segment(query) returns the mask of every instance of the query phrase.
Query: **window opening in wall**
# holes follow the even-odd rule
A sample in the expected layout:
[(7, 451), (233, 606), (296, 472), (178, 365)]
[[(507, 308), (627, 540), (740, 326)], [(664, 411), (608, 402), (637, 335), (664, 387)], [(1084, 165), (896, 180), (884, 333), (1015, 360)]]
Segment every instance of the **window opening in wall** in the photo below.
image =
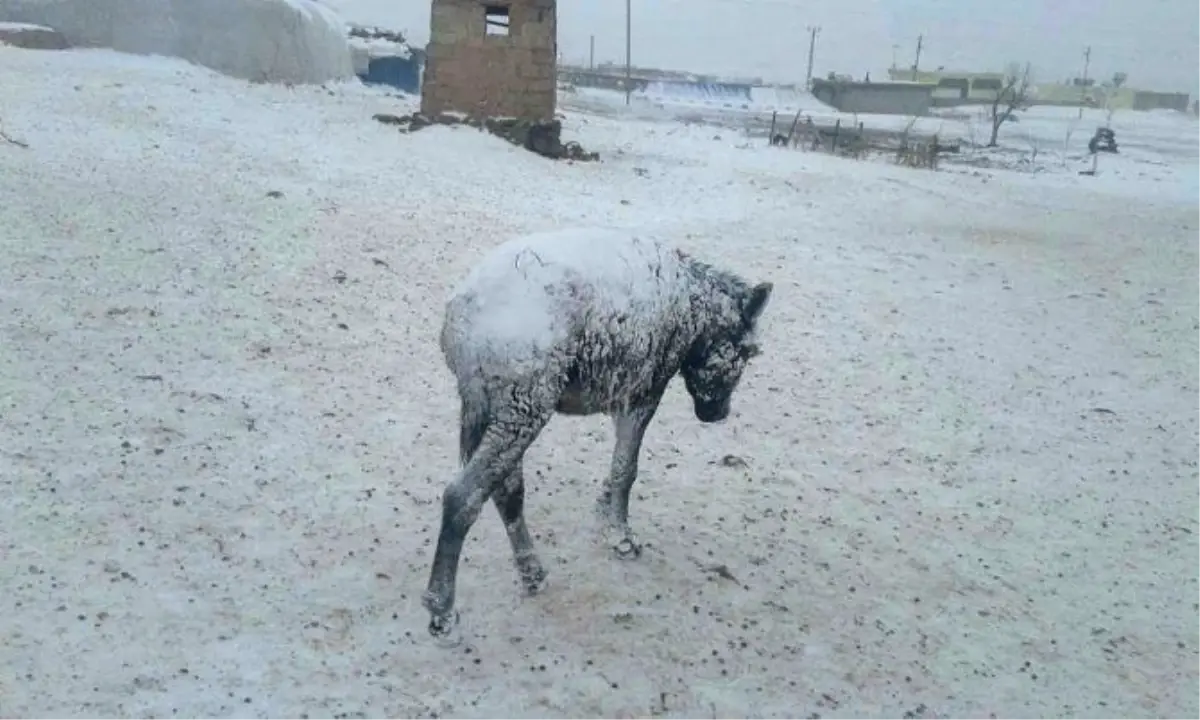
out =
[(508, 36), (510, 29), (510, 16), (508, 7), (501, 5), (487, 5), (485, 8), (485, 34), (491, 36)]

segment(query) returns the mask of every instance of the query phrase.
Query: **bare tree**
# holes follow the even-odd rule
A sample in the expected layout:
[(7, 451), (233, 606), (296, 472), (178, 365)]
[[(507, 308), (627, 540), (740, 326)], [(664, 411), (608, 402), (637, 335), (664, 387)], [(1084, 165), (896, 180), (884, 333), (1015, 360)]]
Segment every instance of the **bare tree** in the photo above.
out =
[(1037, 135), (1030, 131), (1026, 131), (1026, 139), (1031, 151), (1029, 159), (1031, 163), (1036, 164), (1040, 148), (1040, 142)]
[(1064, 167), (1067, 165), (1072, 137), (1078, 126), (1080, 120), (1072, 116), (1072, 120), (1069, 120), (1065, 135), (1062, 153), (1061, 154), (1061, 160)]
[(987, 147), (996, 147), (998, 143), (998, 136), (1001, 125), (1012, 117), (1015, 112), (1029, 108), (1029, 104), (1031, 85), (1031, 66), (1027, 63), (1022, 71), (1014, 67), (1010, 67), (1002, 86), (998, 91), (990, 106), (991, 134)]

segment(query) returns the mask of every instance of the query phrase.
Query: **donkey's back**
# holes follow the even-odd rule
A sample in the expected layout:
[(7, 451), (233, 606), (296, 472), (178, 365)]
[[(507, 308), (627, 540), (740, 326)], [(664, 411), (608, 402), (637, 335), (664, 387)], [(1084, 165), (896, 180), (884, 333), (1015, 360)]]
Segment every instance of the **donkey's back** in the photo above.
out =
[(509, 240), (491, 249), (453, 292), (447, 305), (441, 340), (448, 365), (458, 376), (544, 372), (553, 359), (573, 354), (586, 335), (605, 334), (609, 343), (637, 344), (639, 332), (648, 333), (670, 318), (686, 300), (681, 260), (674, 250), (656, 241), (606, 229), (573, 229), (533, 234)]

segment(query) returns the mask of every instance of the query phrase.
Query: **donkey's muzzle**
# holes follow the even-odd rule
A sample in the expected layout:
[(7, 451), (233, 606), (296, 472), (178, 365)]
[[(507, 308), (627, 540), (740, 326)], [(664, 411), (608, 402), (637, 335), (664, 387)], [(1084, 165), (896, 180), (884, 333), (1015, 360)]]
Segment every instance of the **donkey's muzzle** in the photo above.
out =
[(730, 410), (730, 404), (728, 401), (722, 402), (702, 402), (696, 401), (694, 404), (694, 411), (698, 420), (704, 423), (713, 423), (722, 421), (728, 417)]

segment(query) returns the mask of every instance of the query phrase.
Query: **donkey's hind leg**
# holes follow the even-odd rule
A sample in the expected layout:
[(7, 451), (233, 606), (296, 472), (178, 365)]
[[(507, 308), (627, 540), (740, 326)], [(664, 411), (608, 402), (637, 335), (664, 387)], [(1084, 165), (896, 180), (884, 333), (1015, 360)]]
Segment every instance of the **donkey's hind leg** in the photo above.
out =
[(483, 433), (481, 440), (459, 475), (444, 491), (442, 520), (429, 581), (422, 599), (431, 616), (429, 631), (436, 637), (446, 636), (453, 630), (457, 620), (457, 614), (454, 610), (457, 571), (464, 541), (487, 499), (516, 470), (525, 451), (548, 421), (551, 412), (545, 412), (533, 417), (511, 417), (495, 418)]
[(512, 548), (515, 564), (524, 590), (530, 594), (535, 594), (540, 590), (546, 578), (547, 573), (535, 551), (524, 516), (524, 500), (523, 463), (519, 460), (516, 467), (494, 491), (492, 499), (504, 523)]

